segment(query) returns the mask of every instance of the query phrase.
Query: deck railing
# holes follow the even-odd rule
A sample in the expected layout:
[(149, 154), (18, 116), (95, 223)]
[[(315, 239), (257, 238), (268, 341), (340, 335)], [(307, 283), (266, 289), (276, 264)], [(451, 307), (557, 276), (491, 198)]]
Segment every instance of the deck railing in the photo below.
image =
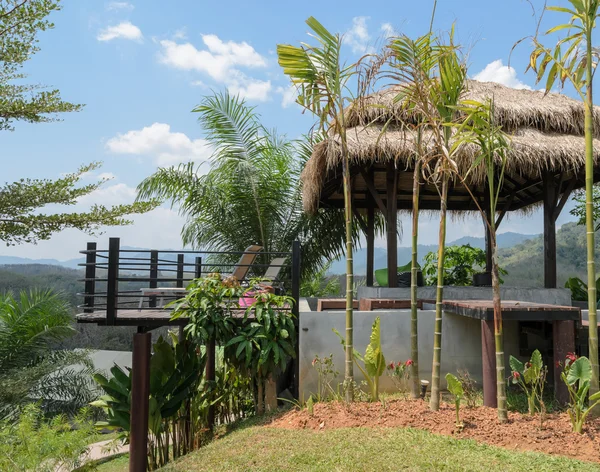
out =
[[(144, 296), (142, 288), (155, 289), (173, 287), (183, 288), (192, 280), (212, 272), (219, 272), (225, 275), (231, 273), (235, 267), (248, 267), (248, 275), (241, 283), (247, 282), (250, 277), (262, 275), (268, 267), (277, 267), (281, 268), (276, 284), (295, 300), (292, 310), (297, 316), (300, 285), (300, 243), (295, 240), (289, 252), (259, 252), (253, 264), (240, 264), (239, 260), (242, 255), (251, 253), (243, 252), (180, 250), (154, 250), (121, 248), (119, 238), (109, 238), (109, 249), (98, 249), (95, 242), (88, 243), (86, 249), (80, 253), (85, 254), (86, 262), (78, 265), (85, 267), (85, 277), (84, 302), (80, 307), (84, 313), (106, 312), (106, 325), (116, 325), (120, 310), (157, 310), (157, 298), (168, 300), (179, 298), (179, 294), (152, 295)], [(279, 265), (270, 263), (276, 258), (284, 258), (285, 262)]]

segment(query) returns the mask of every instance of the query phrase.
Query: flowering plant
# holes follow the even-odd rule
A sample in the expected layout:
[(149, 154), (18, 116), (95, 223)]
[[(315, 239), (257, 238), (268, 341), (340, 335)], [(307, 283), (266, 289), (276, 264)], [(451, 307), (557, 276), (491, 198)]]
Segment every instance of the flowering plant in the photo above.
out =
[(390, 362), (387, 366), (387, 374), (391, 377), (393, 382), (400, 392), (406, 393), (408, 382), (409, 377), (410, 379), (410, 366), (414, 363), (410, 358), (405, 362), (396, 362), (398, 363)]
[(527, 397), (529, 414), (533, 415), (538, 408), (536, 405), (536, 400), (539, 405), (540, 412), (544, 411), (543, 394), (547, 372), (547, 366), (544, 365), (540, 351), (536, 349), (532, 354), (530, 361), (524, 364), (511, 355), (509, 363), (512, 371), (511, 376), (511, 380), (513, 384), (517, 384), (523, 390)]
[(566, 385), (569, 392), (570, 400), (568, 412), (574, 432), (581, 433), (583, 425), (587, 416), (600, 402), (600, 391), (589, 396), (589, 405), (587, 396), (590, 386), (592, 375), (592, 368), (591, 363), (587, 357), (578, 357), (573, 353), (568, 353), (566, 357), (561, 378)]

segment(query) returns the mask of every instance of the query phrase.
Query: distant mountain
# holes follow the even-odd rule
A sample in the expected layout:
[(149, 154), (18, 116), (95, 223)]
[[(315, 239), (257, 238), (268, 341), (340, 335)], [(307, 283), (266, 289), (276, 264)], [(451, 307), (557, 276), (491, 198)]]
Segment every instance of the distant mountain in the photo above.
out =
[[(525, 241), (532, 239), (540, 238), (540, 235), (532, 235), (510, 232), (498, 234), (498, 245), (500, 249), (512, 247)], [(356, 249), (354, 256), (354, 268), (357, 275), (366, 275), (366, 248)], [(485, 239), (481, 237), (465, 236), (446, 244), (449, 245), (461, 245), (470, 244), (472, 247), (485, 248)], [(374, 265), (375, 269), (383, 268), (387, 267), (387, 252), (385, 249), (376, 247), (374, 251)], [(412, 247), (398, 247), (398, 261), (399, 265), (403, 265), (410, 261), (412, 257)], [(340, 258), (332, 263), (329, 272), (332, 274), (341, 274), (345, 273), (345, 258)], [(437, 250), (437, 245), (418, 245), (418, 252), (419, 262), (423, 263), (423, 258), (427, 253)]]

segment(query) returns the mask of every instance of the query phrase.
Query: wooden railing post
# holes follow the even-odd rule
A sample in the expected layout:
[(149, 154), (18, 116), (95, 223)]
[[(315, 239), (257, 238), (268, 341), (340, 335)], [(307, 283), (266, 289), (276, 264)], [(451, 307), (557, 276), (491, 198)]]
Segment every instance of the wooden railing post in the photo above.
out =
[(196, 257), (195, 260), (195, 278), (200, 278), (202, 275), (202, 257)]
[(176, 283), (176, 287), (182, 288), (184, 285), (184, 254), (178, 254), (177, 257), (177, 273), (176, 277), (177, 279)]
[(145, 472), (147, 468), (148, 417), (149, 413), (149, 390), (151, 346), (151, 334), (137, 332), (133, 337), (132, 377), (131, 398), (130, 423), (129, 472)]
[(86, 255), (85, 282), (84, 313), (94, 313), (95, 297), (96, 261), (96, 254), (97, 244), (94, 242), (87, 242)]
[[(150, 277), (149, 288), (157, 288), (158, 268), (158, 251), (152, 250), (150, 254)], [(149, 296), (149, 307), (156, 307), (156, 296)]]
[(294, 241), (292, 244), (291, 269), (291, 295), (294, 300), (294, 304), (292, 308), (292, 312), (295, 316), (296, 336), (295, 350), (296, 356), (294, 363), (294, 393), (295, 398), (299, 398), (300, 362), (300, 350), (299, 352), (300, 330), (299, 308), (300, 290), (301, 264), (301, 246), (299, 241)]
[(120, 238), (109, 238), (108, 268), (107, 281), (107, 309), (106, 321), (107, 325), (115, 325), (118, 306), (118, 284), (119, 264)]

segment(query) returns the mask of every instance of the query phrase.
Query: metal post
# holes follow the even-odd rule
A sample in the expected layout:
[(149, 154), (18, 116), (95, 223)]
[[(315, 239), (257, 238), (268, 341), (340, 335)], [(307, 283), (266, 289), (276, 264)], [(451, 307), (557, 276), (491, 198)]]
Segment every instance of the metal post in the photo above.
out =
[(146, 472), (147, 464), (147, 451), (148, 431), (150, 368), (151, 346), (151, 333), (134, 333), (133, 342), (132, 377), (130, 423), (129, 472)]
[(184, 285), (183, 286), (184, 280), (184, 254), (178, 254), (177, 257), (177, 276), (176, 287), (182, 288)]
[(202, 274), (202, 257), (196, 257), (195, 260), (195, 278), (200, 278)]
[(94, 242), (88, 242), (86, 249), (85, 289), (84, 306), (84, 313), (94, 313), (95, 296), (96, 260), (96, 254), (97, 244)]
[(295, 316), (296, 336), (295, 350), (296, 358), (294, 362), (294, 395), (298, 400), (299, 396), (300, 366), (300, 316), (299, 309), (300, 289), (301, 267), (301, 246), (299, 241), (294, 241), (292, 244), (292, 252), (291, 261), (292, 265), (291, 270), (291, 294), (294, 301), (292, 312)]
[(120, 238), (109, 238), (108, 270), (107, 279), (107, 304), (106, 325), (115, 325), (118, 306), (118, 284), (119, 262), (120, 242)]
[[(158, 268), (158, 251), (152, 250), (150, 254), (150, 277), (149, 288), (157, 288)], [(149, 299), (149, 307), (156, 307), (156, 296), (150, 296)]]

